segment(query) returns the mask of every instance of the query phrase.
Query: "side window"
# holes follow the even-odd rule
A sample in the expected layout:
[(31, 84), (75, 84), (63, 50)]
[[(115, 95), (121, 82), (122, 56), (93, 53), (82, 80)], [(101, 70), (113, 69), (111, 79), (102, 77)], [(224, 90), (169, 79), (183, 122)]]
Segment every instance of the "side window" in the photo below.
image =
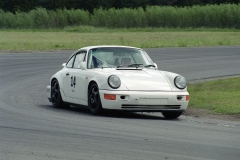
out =
[(72, 68), (75, 56), (73, 56), (68, 62), (66, 66), (68, 68)]
[(85, 56), (86, 53), (84, 52), (80, 52), (82, 53), (77, 54), (75, 60), (73, 68), (80, 68), (80, 63), (84, 60)]

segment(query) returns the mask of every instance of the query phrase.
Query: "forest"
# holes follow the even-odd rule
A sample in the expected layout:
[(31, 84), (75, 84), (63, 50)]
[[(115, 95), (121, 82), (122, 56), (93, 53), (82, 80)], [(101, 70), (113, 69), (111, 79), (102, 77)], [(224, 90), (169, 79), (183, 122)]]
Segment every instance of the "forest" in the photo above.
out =
[(107, 9), (113, 8), (117, 9), (128, 8), (137, 8), (142, 7), (140, 8), (146, 9), (147, 6), (171, 6), (178, 7), (193, 6), (197, 5), (204, 6), (202, 5), (223, 4), (236, 4), (240, 3), (240, 0), (0, 0), (0, 10), (2, 10), (6, 12), (27, 12), (36, 8), (44, 8), (48, 10), (65, 9), (80, 9), (85, 10), (91, 13), (96, 9), (100, 8)]

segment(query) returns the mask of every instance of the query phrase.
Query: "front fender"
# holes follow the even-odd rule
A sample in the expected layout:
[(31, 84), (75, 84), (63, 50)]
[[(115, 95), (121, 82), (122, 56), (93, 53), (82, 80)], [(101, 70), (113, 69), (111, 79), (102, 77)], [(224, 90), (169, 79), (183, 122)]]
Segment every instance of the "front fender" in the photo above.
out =
[(50, 80), (50, 95), (51, 93), (51, 85), (53, 80), (56, 79), (58, 82), (60, 87), (60, 91), (62, 99), (64, 102), (66, 100), (65, 91), (64, 93), (64, 89), (63, 85), (64, 87), (63, 77), (62, 70), (59, 71), (52, 76)]
[(187, 87), (184, 89), (179, 89), (175, 86), (174, 81), (175, 77), (180, 76), (179, 74), (174, 73), (165, 71), (161, 71), (161, 73), (165, 76), (169, 83), (172, 89), (172, 91), (187, 91)]

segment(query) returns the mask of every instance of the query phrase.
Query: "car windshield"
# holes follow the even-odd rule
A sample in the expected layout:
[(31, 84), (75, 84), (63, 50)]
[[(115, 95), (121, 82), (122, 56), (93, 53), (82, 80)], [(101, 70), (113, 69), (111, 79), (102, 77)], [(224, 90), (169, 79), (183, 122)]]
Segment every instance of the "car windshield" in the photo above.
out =
[(133, 48), (113, 47), (103, 47), (101, 48), (97, 48), (89, 50), (88, 59), (88, 68), (107, 68), (112, 67), (110, 68), (131, 67), (140, 67), (140, 66), (144, 67), (153, 68), (155, 67), (153, 62), (146, 52), (142, 50)]

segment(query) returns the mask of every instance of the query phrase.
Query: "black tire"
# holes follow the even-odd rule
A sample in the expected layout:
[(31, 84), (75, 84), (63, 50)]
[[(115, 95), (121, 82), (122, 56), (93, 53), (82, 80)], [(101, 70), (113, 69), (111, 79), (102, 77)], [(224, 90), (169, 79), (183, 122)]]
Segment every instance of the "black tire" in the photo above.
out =
[(63, 108), (67, 107), (67, 104), (66, 106), (62, 99), (60, 91), (60, 87), (58, 81), (56, 79), (52, 81), (51, 88), (51, 99), (52, 105), (56, 108)]
[(167, 119), (175, 119), (179, 117), (180, 115), (181, 117), (182, 112), (162, 112), (163, 116)]
[(103, 109), (102, 108), (101, 101), (99, 93), (98, 87), (96, 83), (94, 83), (89, 87), (88, 94), (88, 105), (90, 112), (94, 115), (99, 115), (102, 111)]

